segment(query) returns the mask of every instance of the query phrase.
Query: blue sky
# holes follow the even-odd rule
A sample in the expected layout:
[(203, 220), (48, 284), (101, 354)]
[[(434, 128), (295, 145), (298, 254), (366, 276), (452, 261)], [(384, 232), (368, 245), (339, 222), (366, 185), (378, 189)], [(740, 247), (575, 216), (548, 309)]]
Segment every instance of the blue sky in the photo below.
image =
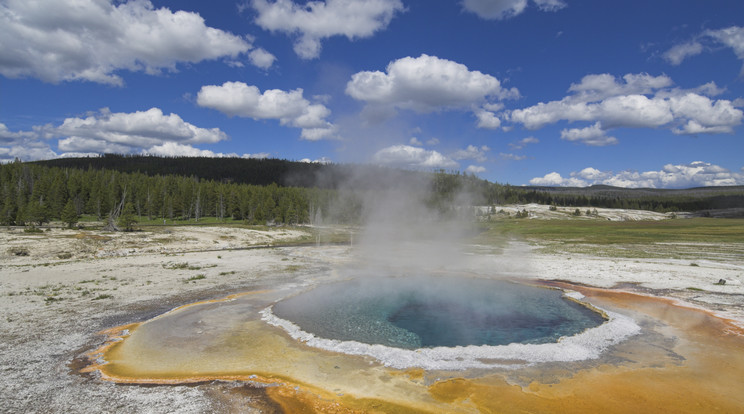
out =
[(408, 168), (468, 171), (491, 181), (521, 185), (577, 185), (606, 184), (629, 187), (675, 188), (710, 185), (744, 185), (744, 2), (737, 0), (676, 1), (508, 0), (332, 0), (308, 2), (296, 0), (129, 0), (0, 0), (0, 161), (32, 160), (110, 152), (134, 154), (269, 157), (316, 162), (374, 163)]

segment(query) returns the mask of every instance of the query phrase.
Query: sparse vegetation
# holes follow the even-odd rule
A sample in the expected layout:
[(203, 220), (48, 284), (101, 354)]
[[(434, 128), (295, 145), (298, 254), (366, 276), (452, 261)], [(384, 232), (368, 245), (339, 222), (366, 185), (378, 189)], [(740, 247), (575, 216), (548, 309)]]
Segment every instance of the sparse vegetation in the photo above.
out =
[(113, 295), (109, 294), (100, 294), (94, 298), (91, 299), (94, 300), (100, 300), (109, 299), (113, 298)]
[(30, 253), (28, 249), (24, 247), (11, 247), (8, 251), (11, 255), (18, 256), (29, 256)]
[(188, 278), (184, 280), (184, 283), (194, 282), (200, 280), (206, 279), (206, 275), (202, 274), (200, 274)]

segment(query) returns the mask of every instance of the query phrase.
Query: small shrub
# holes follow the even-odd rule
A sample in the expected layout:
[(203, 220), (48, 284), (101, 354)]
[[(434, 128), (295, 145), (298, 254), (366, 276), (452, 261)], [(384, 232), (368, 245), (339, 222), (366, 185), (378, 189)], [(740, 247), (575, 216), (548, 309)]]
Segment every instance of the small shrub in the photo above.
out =
[(29, 250), (25, 248), (19, 247), (14, 247), (9, 249), (9, 253), (16, 256), (29, 256), (30, 254)]
[(696, 263), (690, 263), (690, 266), (694, 267), (698, 267), (700, 266)]
[(73, 254), (68, 252), (64, 252), (59, 254), (58, 253), (58, 258), (63, 260), (72, 258)]

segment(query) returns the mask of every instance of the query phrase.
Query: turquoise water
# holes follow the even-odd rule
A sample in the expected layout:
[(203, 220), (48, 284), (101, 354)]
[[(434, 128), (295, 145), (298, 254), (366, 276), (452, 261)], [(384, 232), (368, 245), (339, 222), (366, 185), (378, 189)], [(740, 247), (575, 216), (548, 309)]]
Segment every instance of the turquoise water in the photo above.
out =
[(603, 317), (596, 312), (563, 297), (560, 291), (528, 286), (504, 281), (451, 276), (447, 277), (371, 277), (320, 286), (309, 291), (274, 304), (273, 312), (276, 316), (293, 322), (303, 330), (323, 338), (383, 345), (407, 349), (477, 345), (503, 345), (513, 343), (535, 344), (555, 342), (562, 336), (570, 336), (604, 323)]

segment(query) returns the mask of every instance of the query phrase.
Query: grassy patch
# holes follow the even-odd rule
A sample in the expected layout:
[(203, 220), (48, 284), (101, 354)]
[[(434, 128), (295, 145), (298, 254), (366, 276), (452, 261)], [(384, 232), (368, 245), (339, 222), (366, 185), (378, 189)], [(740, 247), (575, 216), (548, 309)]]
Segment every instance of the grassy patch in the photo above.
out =
[(201, 269), (201, 267), (189, 265), (187, 262), (183, 262), (179, 263), (172, 263), (162, 264), (163, 268), (174, 270), (197, 270)]
[(693, 287), (687, 287), (686, 289), (691, 291), (695, 291), (704, 292), (704, 289)]
[(518, 220), (487, 223), (487, 229), (480, 237), (495, 239), (507, 237), (517, 237), (547, 241), (578, 242), (596, 244), (637, 244), (663, 242), (695, 242), (716, 243), (720, 242), (737, 243), (744, 243), (744, 219), (726, 219), (697, 218), (681, 220), (640, 221), (563, 220)]
[(191, 277), (184, 280), (184, 283), (194, 282), (200, 280), (206, 279), (206, 277), (204, 274), (200, 274)]
[(109, 299), (113, 298), (113, 295), (107, 294), (99, 294), (99, 295), (92, 299), (93, 300), (98, 300)]
[(596, 220), (506, 220), (484, 223), (482, 231), (473, 240), (476, 244), (501, 246), (505, 241), (516, 239), (539, 245), (543, 253), (585, 254), (608, 257), (641, 258), (673, 258), (693, 260), (700, 260), (710, 255), (718, 255), (736, 256), (744, 252), (744, 219), (695, 218), (697, 219), (651, 221), (621, 221), (615, 222)]

